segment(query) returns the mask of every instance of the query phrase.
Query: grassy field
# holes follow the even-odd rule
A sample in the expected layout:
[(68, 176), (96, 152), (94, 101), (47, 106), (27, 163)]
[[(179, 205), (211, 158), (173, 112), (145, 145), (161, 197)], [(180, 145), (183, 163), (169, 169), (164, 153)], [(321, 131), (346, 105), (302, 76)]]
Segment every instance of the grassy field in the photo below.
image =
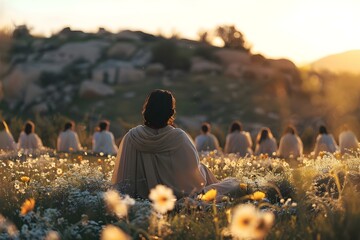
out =
[[(236, 239), (233, 227), (229, 221), (237, 206), (252, 205), (262, 213), (273, 213), (275, 217), (273, 225), (261, 236), (267, 239), (360, 239), (358, 224), (360, 220), (359, 194), (360, 188), (360, 166), (359, 153), (345, 156), (324, 154), (322, 158), (312, 159), (306, 157), (296, 162), (287, 162), (281, 159), (274, 159), (263, 156), (256, 158), (240, 158), (235, 155), (222, 155), (213, 152), (201, 156), (201, 161), (211, 169), (219, 179), (234, 177), (241, 181), (237, 197), (230, 197), (214, 202), (211, 198), (206, 201), (201, 195), (196, 199), (178, 199), (174, 209), (165, 214), (156, 213), (153, 204), (148, 200), (135, 199), (134, 205), (130, 206), (124, 217), (117, 216), (106, 207), (108, 203), (104, 199), (104, 193), (108, 191), (115, 158), (111, 156), (96, 156), (85, 153), (64, 154), (48, 151), (32, 155), (2, 155), (0, 162), (0, 176), (1, 180), (0, 197), (0, 239), (43, 239), (47, 237), (56, 236), (62, 239), (99, 239), (105, 226), (113, 225), (135, 239)], [(265, 196), (255, 197), (255, 192), (265, 193)], [(252, 235), (255, 240), (259, 235)]]

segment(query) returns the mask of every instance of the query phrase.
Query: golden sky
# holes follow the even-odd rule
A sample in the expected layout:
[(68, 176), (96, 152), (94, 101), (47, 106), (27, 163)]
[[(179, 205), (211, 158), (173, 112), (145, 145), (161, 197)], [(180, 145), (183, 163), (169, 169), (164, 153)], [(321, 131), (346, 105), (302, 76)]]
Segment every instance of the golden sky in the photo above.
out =
[(155, 34), (161, 32), (166, 35), (176, 31), (183, 37), (196, 39), (199, 29), (212, 29), (216, 26), (223, 24), (235, 24), (252, 46), (253, 52), (262, 54), (268, 57), (277, 58), (283, 57), (288, 58), (301, 65), (312, 61), (327, 55), (354, 49), (360, 49), (360, 0), (201, 0), (0, 0), (0, 25), (27, 24), (32, 27), (34, 33), (39, 33), (48, 35), (61, 29), (66, 26), (87, 31), (96, 31), (98, 27), (104, 27), (112, 31), (118, 31), (124, 29), (141, 30)]

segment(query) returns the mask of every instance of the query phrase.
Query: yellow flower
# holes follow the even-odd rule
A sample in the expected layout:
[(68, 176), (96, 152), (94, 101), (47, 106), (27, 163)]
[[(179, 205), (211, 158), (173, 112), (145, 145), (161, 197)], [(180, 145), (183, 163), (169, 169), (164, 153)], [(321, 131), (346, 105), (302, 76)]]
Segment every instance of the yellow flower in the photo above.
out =
[(74, 149), (75, 148), (69, 147), (69, 151), (73, 151)]
[(60, 175), (63, 173), (63, 170), (60, 168), (58, 168), (56, 172), (59, 176)]
[(337, 152), (334, 153), (335, 158), (337, 159), (341, 159), (341, 153), (337, 151)]
[(150, 190), (149, 199), (153, 202), (153, 206), (156, 211), (162, 214), (164, 214), (168, 211), (172, 210), (175, 206), (176, 198), (173, 193), (172, 189), (169, 188), (163, 185), (158, 185), (154, 188)]
[(254, 192), (251, 196), (251, 199), (257, 201), (259, 201), (266, 197), (266, 194), (260, 191), (258, 191)]
[(82, 161), (83, 157), (80, 155), (78, 155), (77, 158), (79, 161)]
[(101, 236), (101, 240), (130, 240), (131, 238), (119, 228), (112, 225), (107, 225), (102, 231)]
[(217, 190), (216, 189), (212, 189), (210, 190), (204, 194), (201, 198), (201, 200), (206, 201), (211, 201), (215, 199), (217, 194)]
[(242, 190), (246, 190), (247, 188), (247, 184), (243, 183), (240, 183), (240, 187)]
[(22, 204), (20, 213), (23, 217), (24, 216), (34, 209), (35, 205), (35, 199), (31, 198), (26, 200), (24, 200), (26, 201)]
[(26, 183), (30, 181), (30, 178), (26, 176), (23, 176), (20, 178), (22, 182)]

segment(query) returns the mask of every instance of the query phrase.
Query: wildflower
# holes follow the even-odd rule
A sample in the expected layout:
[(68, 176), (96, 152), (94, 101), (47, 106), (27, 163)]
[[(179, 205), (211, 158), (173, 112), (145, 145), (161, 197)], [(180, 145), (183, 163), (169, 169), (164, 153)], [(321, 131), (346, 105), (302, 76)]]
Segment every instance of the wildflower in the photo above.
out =
[(240, 205), (235, 208), (231, 223), (230, 224), (230, 231), (233, 237), (241, 239), (263, 239), (267, 234), (271, 228), (273, 224), (274, 220), (274, 216), (272, 213), (268, 212), (263, 213), (258, 210), (252, 205), (248, 204), (243, 204), (245, 205)]
[(240, 188), (244, 190), (248, 189), (247, 188), (247, 184), (245, 183), (240, 183)]
[(79, 161), (82, 161), (83, 157), (80, 155), (78, 155), (77, 158)]
[(173, 190), (163, 185), (158, 185), (154, 188), (150, 190), (149, 199), (152, 200), (154, 209), (158, 212), (164, 214), (168, 211), (173, 209), (175, 205), (176, 198), (173, 194)]
[(56, 172), (58, 175), (61, 175), (63, 172), (61, 168), (58, 168)]
[(260, 191), (257, 191), (253, 193), (250, 198), (253, 200), (258, 201), (259, 201), (265, 198), (266, 196), (266, 194)]
[(69, 146), (69, 150), (70, 152), (74, 150), (74, 148), (70, 147)]
[(23, 182), (26, 183), (30, 181), (30, 178), (26, 176), (23, 176), (19, 179)]
[(102, 162), (102, 160), (100, 159), (98, 159), (98, 163), (101, 164)]
[(101, 240), (130, 240), (131, 238), (119, 228), (112, 225), (107, 225), (102, 231), (101, 236)]
[(217, 194), (217, 190), (216, 189), (212, 189), (210, 190), (204, 194), (201, 198), (201, 200), (206, 201), (211, 201), (215, 199)]
[(13, 168), (14, 164), (14, 162), (10, 161), (9, 160), (8, 166), (11, 168)]
[(256, 210), (254, 206), (253, 205), (245, 204), (246, 205), (241, 205), (237, 207), (234, 209), (234, 213), (232, 217), (230, 227), (230, 231), (233, 237), (240, 238), (240, 239), (245, 238), (245, 239), (252, 238), (254, 234), (254, 226), (256, 225), (257, 217)]
[(59, 240), (61, 239), (59, 233), (55, 231), (49, 231), (46, 236), (45, 239), (46, 240)]
[(106, 204), (109, 211), (115, 213), (115, 214), (118, 218), (122, 218), (126, 216), (127, 216), (128, 210), (128, 206), (121, 198), (118, 192), (114, 190), (108, 190), (108, 191), (104, 193), (104, 199)]
[(22, 205), (21, 208), (20, 215), (24, 216), (34, 209), (35, 205), (35, 199), (31, 198), (30, 198), (26, 200), (25, 201)]

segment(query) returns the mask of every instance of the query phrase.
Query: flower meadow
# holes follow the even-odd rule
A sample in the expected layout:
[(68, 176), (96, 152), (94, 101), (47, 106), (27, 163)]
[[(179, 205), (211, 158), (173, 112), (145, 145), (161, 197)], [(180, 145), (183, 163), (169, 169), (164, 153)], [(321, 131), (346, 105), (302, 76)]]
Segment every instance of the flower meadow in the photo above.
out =
[(95, 155), (85, 152), (79, 153), (59, 153), (49, 150), (30, 154), (0, 154), (0, 239), (191, 239), (360, 239), (359, 223), (360, 219), (360, 154), (356, 152), (350, 155), (330, 154), (324, 153), (315, 159), (309, 156), (289, 161), (265, 155), (241, 158), (235, 154), (224, 155), (213, 151), (200, 156), (202, 162), (221, 180), (230, 177), (237, 178), (240, 182), (238, 189), (228, 196), (219, 196), (214, 189), (189, 198), (176, 199), (171, 189), (161, 185), (156, 186), (149, 194), (149, 200), (133, 199), (111, 188), (110, 180), (115, 162), (115, 156)]

